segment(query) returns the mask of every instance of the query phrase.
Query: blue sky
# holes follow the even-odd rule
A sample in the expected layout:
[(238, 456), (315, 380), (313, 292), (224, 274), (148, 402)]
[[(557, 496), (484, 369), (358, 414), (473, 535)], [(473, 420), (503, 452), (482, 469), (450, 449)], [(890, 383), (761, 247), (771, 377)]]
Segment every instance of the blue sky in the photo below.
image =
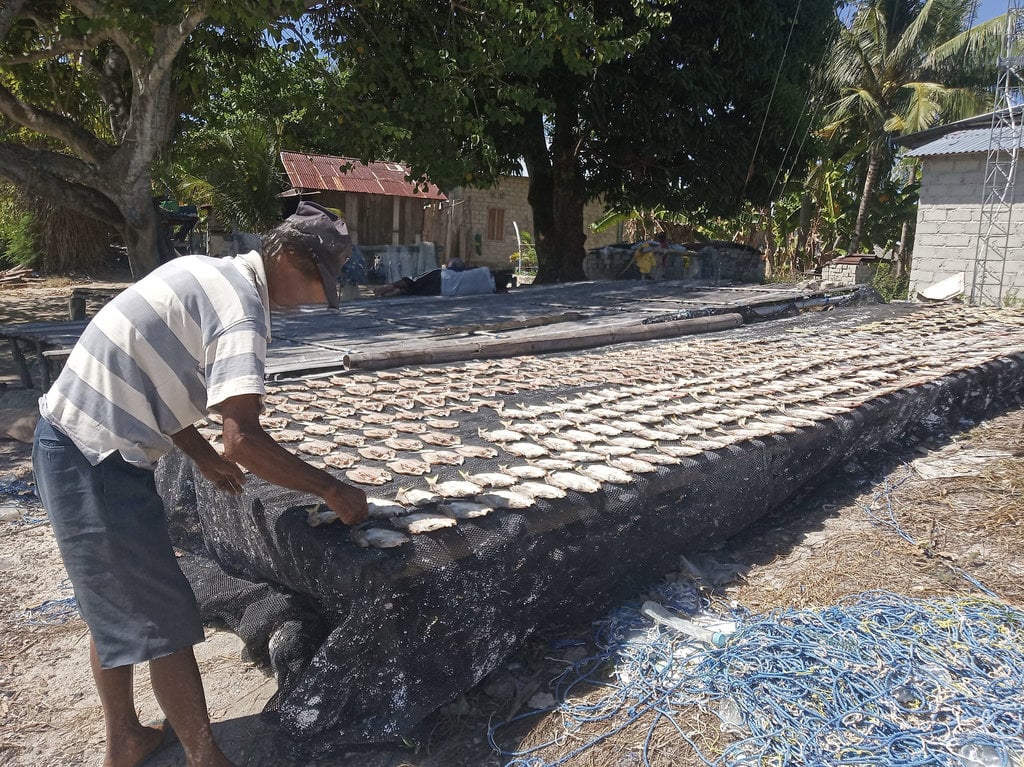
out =
[(984, 21), (1007, 12), (1008, 4), (1006, 0), (981, 0), (978, 8), (976, 22)]

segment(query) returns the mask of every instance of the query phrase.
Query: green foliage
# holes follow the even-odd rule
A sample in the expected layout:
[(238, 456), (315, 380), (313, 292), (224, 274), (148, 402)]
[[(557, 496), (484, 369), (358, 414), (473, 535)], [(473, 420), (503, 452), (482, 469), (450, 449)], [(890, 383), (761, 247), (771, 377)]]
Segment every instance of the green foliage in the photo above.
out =
[(895, 300), (907, 300), (909, 287), (909, 273), (900, 274), (892, 262), (881, 262), (878, 266), (872, 285), (887, 302)]
[(20, 205), (14, 195), (8, 191), (0, 196), (0, 266), (5, 268), (20, 265), (34, 265), (41, 256), (36, 222), (33, 214)]
[(536, 271), (538, 264), (537, 251), (531, 234), (525, 230), (520, 232), (521, 249), (518, 249), (510, 255), (509, 260), (512, 264), (516, 265), (517, 269), (526, 272)]

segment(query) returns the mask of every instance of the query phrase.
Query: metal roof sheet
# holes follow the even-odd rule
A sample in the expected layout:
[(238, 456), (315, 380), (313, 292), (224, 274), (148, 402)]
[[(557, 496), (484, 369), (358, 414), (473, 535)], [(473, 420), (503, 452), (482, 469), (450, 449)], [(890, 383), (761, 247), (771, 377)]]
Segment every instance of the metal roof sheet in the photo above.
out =
[[(905, 157), (925, 157), (958, 154), (985, 153), (990, 150), (990, 139), (993, 135), (990, 128), (985, 127), (952, 132), (906, 153)], [(999, 149), (1009, 151), (1013, 148), (1024, 148), (1024, 135), (1020, 129), (1005, 128), (994, 137)]]
[(405, 179), (410, 170), (404, 164), (385, 162), (362, 163), (359, 159), (334, 156), (318, 155), (287, 151), (281, 151), (281, 160), (290, 182), (295, 189), (302, 191), (333, 191), (372, 194), (433, 200), (446, 200), (446, 197), (434, 183), (419, 188)]

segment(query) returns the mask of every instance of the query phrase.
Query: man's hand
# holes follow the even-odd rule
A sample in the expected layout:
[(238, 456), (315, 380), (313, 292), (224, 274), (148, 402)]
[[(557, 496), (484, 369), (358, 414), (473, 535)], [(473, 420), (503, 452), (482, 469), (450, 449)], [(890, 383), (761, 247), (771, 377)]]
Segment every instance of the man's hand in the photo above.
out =
[(335, 513), (342, 522), (348, 525), (360, 524), (367, 519), (368, 515), (366, 496), (363, 491), (339, 481), (335, 481), (322, 496), (325, 502)]
[(204, 477), (212, 483), (220, 490), (232, 494), (239, 494), (246, 479), (244, 474), (237, 464), (215, 453), (215, 457), (197, 463), (197, 466)]

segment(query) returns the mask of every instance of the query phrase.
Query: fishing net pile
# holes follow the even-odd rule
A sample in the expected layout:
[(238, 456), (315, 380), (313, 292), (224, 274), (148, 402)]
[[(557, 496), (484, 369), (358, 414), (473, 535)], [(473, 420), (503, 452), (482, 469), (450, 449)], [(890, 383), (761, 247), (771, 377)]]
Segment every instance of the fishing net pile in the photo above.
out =
[(243, 496), (220, 495), (178, 454), (163, 461), (158, 475), (182, 561), (207, 617), (240, 633), (253, 656), (277, 670), (280, 688), (272, 703), (286, 732), (307, 750), (329, 751), (338, 744), (392, 740), (489, 673), (538, 627), (588, 620), (673, 568), (680, 553), (702, 550), (765, 515), (823, 472), (885, 441), (946, 429), (1012, 400), (1024, 386), (1024, 314), (1008, 311), (903, 305), (863, 307), (780, 320), (720, 334), (555, 355), (474, 361), (295, 380), (274, 386), (267, 399), (265, 428), (304, 457), (368, 491), (372, 521), (355, 532), (345, 528), (311, 498), (250, 478)]

